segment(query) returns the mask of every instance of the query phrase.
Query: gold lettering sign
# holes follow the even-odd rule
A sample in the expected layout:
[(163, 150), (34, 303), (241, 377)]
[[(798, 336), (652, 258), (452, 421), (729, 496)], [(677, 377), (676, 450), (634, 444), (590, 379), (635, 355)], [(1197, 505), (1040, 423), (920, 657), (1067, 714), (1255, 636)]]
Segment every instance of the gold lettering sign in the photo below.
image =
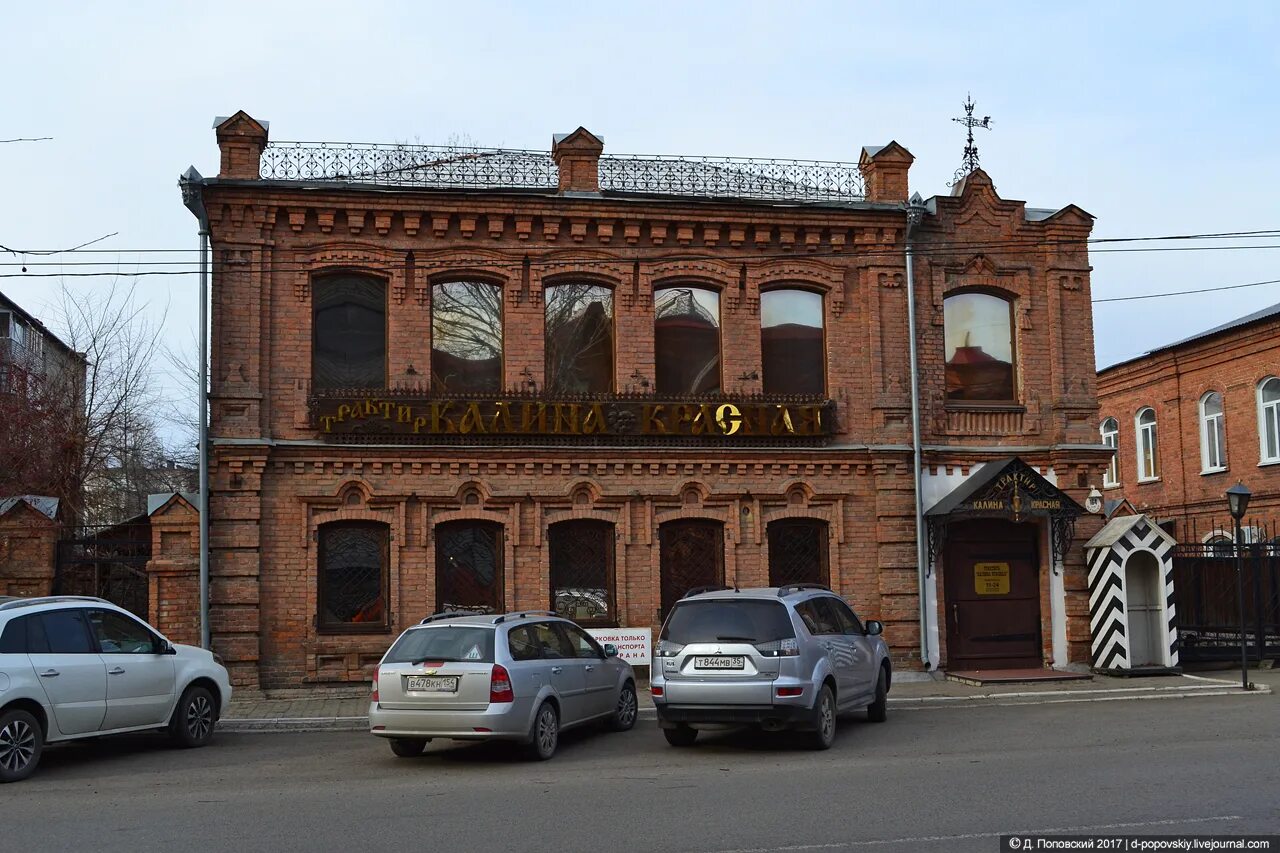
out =
[(525, 399), (435, 399), (402, 396), (345, 398), (335, 395), (321, 395), (312, 401), (312, 424), (325, 435), (372, 434), (467, 437), (578, 436), (688, 437), (713, 440), (726, 437), (763, 439), (818, 438), (831, 435), (835, 424), (833, 403), (774, 403), (749, 400), (699, 402), (645, 401), (626, 399), (595, 401), (536, 401)]
[(1006, 562), (981, 562), (974, 564), (974, 574), (975, 592), (980, 595), (1004, 595), (1010, 593), (1010, 564)]

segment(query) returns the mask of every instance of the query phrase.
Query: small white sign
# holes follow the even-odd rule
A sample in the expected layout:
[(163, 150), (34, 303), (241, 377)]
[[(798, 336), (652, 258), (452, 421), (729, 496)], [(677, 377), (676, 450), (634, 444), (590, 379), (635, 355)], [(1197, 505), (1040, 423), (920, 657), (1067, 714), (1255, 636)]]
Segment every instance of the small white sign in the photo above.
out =
[(616, 629), (586, 629), (588, 633), (602, 645), (611, 644), (617, 648), (619, 658), (633, 665), (649, 665), (651, 656), (651, 628), (618, 628)]

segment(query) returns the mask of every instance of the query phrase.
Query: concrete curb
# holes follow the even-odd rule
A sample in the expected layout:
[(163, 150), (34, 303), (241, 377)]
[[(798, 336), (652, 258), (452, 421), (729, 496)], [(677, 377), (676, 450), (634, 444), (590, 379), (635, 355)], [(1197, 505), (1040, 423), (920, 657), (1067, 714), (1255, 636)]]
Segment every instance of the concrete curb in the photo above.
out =
[[(1255, 690), (1246, 691), (1227, 682), (1205, 679), (1210, 683), (1164, 687), (1111, 688), (1091, 690), (1051, 691), (982, 694), (971, 696), (941, 696), (889, 698), (889, 707), (902, 711), (935, 710), (961, 708), (1030, 706), (1053, 704), (1074, 704), (1091, 702), (1196, 698), (1203, 696), (1255, 696), (1272, 695), (1272, 689), (1265, 685), (1257, 685)], [(236, 733), (368, 731), (368, 716), (360, 716), (324, 717), (223, 718), (218, 725), (219, 730)], [(643, 720), (656, 720), (656, 710), (649, 706), (639, 708), (638, 717)]]

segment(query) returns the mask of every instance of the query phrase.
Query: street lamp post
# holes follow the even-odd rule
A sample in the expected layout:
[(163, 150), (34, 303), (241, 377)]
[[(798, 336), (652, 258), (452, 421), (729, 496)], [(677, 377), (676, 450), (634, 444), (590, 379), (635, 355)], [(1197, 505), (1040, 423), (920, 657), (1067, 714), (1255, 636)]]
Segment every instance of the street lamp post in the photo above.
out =
[(1236, 559), (1238, 601), (1239, 611), (1241, 657), (1242, 667), (1242, 689), (1251, 690), (1248, 675), (1246, 623), (1245, 618), (1243, 576), (1243, 561), (1241, 521), (1247, 510), (1252, 493), (1240, 482), (1228, 489), (1226, 493), (1230, 513), (1234, 521), (1234, 536)]

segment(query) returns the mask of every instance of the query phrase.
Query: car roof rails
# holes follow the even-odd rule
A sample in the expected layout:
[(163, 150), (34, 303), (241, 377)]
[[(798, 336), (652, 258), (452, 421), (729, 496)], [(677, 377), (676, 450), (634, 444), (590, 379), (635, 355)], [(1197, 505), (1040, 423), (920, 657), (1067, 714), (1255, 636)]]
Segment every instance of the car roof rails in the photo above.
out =
[(101, 597), (62, 595), (21, 598), (21, 597), (0, 602), (0, 610), (8, 610), (43, 604), (66, 603), (76, 602), (87, 603), (112, 604)]
[(830, 588), (826, 585), (814, 583), (795, 583), (791, 584), (785, 584), (778, 587), (777, 596), (781, 598), (793, 593), (808, 590), (817, 590), (831, 592)]
[(517, 611), (497, 616), (492, 623), (496, 625), (502, 623), (508, 619), (520, 619), (536, 617), (555, 617), (559, 618), (559, 614), (548, 610), (532, 610), (528, 611)]
[(723, 585), (705, 585), (692, 588), (685, 593), (681, 598), (687, 598), (709, 592), (726, 591), (731, 591), (738, 592), (738, 587), (731, 587)]
[(420, 625), (424, 625), (436, 621), (453, 618), (481, 615), (473, 612), (456, 610), (452, 611), (444, 611), (433, 614), (421, 620)]

